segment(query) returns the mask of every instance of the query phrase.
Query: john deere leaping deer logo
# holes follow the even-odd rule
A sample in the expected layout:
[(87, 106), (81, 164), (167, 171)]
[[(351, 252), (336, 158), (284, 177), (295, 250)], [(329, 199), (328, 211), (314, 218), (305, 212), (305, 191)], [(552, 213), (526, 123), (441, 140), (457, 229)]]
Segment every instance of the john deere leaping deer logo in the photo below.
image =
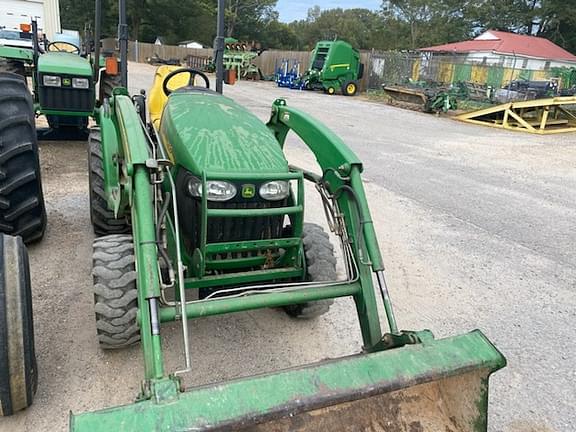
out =
[(249, 199), (254, 198), (255, 194), (255, 186), (252, 184), (244, 184), (246, 185), (242, 185), (242, 197), (246, 199)]

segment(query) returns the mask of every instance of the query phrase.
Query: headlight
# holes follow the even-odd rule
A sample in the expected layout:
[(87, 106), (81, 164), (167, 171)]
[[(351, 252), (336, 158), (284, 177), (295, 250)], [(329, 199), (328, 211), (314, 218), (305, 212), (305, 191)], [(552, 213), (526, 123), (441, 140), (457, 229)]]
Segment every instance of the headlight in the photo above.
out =
[(88, 89), (89, 87), (89, 80), (86, 78), (73, 78), (72, 81), (72, 88)]
[(271, 181), (263, 184), (260, 188), (259, 193), (261, 197), (267, 200), (274, 201), (278, 201), (286, 198), (289, 194), (289, 181)]
[[(207, 199), (211, 201), (226, 201), (232, 199), (237, 193), (236, 187), (231, 183), (224, 181), (207, 181), (206, 185), (207, 191)], [(202, 182), (198, 179), (193, 177), (188, 182), (188, 191), (190, 195), (197, 198), (202, 196)]]
[(43, 84), (44, 86), (57, 87), (61, 87), (61, 77), (57, 76), (45, 75), (43, 77)]

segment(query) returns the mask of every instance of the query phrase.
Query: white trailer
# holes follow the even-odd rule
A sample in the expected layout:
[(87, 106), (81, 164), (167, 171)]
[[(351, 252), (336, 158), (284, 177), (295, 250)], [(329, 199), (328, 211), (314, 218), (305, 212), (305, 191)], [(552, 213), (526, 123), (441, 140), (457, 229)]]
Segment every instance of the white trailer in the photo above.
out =
[[(0, 0), (0, 31), (6, 32), (20, 32), (20, 24), (30, 24), (33, 19), (37, 21), (39, 32), (46, 34), (47, 40), (52, 40), (55, 34), (61, 32), (59, 6), (59, 0)], [(10, 43), (4, 41), (9, 37), (2, 37), (0, 43), (8, 45), (18, 45), (18, 41), (10, 37)], [(29, 45), (30, 41), (22, 41), (23, 46)], [(7, 33), (3, 36), (9, 36)]]

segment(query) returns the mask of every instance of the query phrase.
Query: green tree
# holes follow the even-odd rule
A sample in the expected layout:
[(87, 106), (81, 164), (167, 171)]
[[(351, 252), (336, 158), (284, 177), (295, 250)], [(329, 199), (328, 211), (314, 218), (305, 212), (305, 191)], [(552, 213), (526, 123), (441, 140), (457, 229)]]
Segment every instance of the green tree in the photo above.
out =
[(227, 36), (242, 39), (254, 39), (270, 21), (278, 21), (278, 14), (275, 10), (277, 0), (227, 0), (226, 5), (226, 28)]
[(306, 19), (290, 23), (290, 27), (298, 37), (298, 49), (312, 49), (318, 40), (325, 40), (340, 39), (345, 40), (360, 49), (383, 48), (382, 44), (387, 47), (393, 38), (387, 37), (384, 24), (380, 15), (367, 9), (332, 9), (321, 11), (317, 6), (310, 9)]
[(573, 53), (576, 53), (576, 5), (574, 0), (543, 0), (533, 7), (531, 27), (533, 32), (538, 35), (548, 38)]
[(405, 23), (408, 27), (410, 36), (409, 48), (414, 49), (439, 43), (443, 43), (465, 39), (471, 34), (472, 24), (466, 12), (469, 1), (447, 0), (430, 1), (426, 0), (385, 0), (382, 4), (382, 11), (386, 21), (395, 20), (400, 23)]

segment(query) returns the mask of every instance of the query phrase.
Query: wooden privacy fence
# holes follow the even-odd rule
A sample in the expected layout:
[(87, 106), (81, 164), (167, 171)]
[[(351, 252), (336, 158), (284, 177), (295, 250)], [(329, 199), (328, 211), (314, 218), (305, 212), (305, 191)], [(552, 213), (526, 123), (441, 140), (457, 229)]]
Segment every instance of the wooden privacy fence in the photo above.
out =
[[(129, 49), (128, 56), (129, 60), (144, 63), (150, 58), (156, 55), (163, 59), (177, 59), (183, 62), (190, 56), (196, 58), (200, 57), (209, 58), (213, 58), (213, 50), (209, 48), (199, 49), (187, 48), (175, 46), (161, 45), (131, 41), (129, 44)], [(277, 68), (281, 66), (283, 60), (288, 60), (291, 66), (295, 62), (300, 63), (300, 71), (303, 72), (308, 68), (311, 52), (305, 51), (296, 51), (266, 50), (253, 61), (260, 69), (264, 76), (270, 76), (275, 74)], [(366, 65), (365, 70), (369, 71), (370, 52), (361, 52), (361, 61)], [(360, 89), (366, 89), (368, 82), (368, 75), (366, 72), (360, 84)]]
[(143, 63), (147, 62), (147, 59), (152, 57), (155, 55), (163, 59), (176, 59), (183, 60), (190, 56), (211, 58), (213, 55), (213, 49), (197, 49), (166, 45), (157, 45), (148, 43), (134, 42), (130, 41), (129, 43), (128, 56), (129, 60)]

